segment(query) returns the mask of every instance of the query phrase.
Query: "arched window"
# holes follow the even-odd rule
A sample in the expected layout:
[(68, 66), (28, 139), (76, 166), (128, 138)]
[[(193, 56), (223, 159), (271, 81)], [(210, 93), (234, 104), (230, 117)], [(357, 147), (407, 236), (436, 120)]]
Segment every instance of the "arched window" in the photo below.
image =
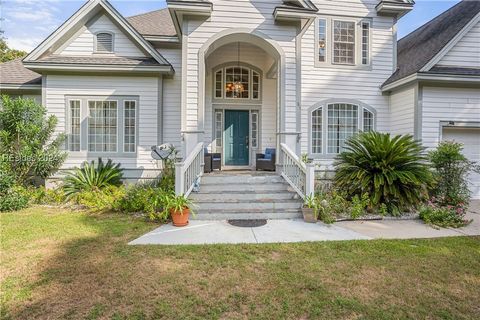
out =
[(260, 73), (250, 68), (242, 66), (228, 66), (215, 71), (214, 92), (214, 97), (217, 99), (247, 99), (260, 100)]
[(105, 32), (101, 32), (96, 34), (96, 52), (110, 53), (114, 51), (114, 43), (113, 45), (114, 38), (112, 33)]
[(337, 154), (343, 151), (346, 140), (360, 131), (372, 131), (375, 129), (374, 112), (368, 107), (360, 103), (334, 103), (328, 103), (316, 105), (310, 112), (310, 126), (309, 130), (310, 142), (309, 151), (311, 155), (331, 154), (329, 155)]

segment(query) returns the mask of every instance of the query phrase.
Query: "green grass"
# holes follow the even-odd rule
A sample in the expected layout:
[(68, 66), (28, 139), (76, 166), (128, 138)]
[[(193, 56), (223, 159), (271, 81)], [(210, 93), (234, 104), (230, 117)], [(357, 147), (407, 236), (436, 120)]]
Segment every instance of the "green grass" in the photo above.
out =
[(63, 211), (58, 209), (34, 208), (20, 212), (0, 215), (1, 231), (0, 275), (2, 302), (1, 317), (5, 319), (319, 319), (480, 319), (480, 238), (465, 237), (424, 240), (327, 242), (296, 244), (187, 246), (126, 246), (127, 242), (157, 226), (123, 215), (107, 214), (103, 215)]

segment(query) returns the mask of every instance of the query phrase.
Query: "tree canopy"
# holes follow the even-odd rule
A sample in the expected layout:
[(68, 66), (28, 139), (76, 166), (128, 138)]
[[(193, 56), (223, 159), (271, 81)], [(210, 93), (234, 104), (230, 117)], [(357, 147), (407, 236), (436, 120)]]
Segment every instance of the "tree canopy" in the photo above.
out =
[(0, 40), (0, 63), (1, 63), (13, 60), (18, 58), (22, 58), (27, 55), (27, 52), (10, 48), (9, 47), (5, 40), (1, 39)]

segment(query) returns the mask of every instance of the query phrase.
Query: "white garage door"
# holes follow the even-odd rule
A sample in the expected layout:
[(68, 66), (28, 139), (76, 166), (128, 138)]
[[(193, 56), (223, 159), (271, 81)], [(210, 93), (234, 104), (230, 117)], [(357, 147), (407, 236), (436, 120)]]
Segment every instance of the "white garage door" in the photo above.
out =
[[(463, 152), (467, 158), (480, 164), (480, 128), (443, 128), (443, 140), (452, 140), (464, 144), (464, 148)], [(469, 176), (470, 186), (472, 193), (472, 197), (475, 199), (480, 199), (480, 174), (473, 173)]]

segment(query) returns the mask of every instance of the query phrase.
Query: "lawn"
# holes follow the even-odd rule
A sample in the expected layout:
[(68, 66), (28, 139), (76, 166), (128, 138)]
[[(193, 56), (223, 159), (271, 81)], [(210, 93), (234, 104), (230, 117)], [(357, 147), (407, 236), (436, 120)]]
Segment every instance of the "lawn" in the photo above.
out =
[(253, 245), (179, 246), (174, 247), (152, 246), (126, 246), (129, 241), (157, 226), (122, 214), (92, 214), (44, 208), (34, 208), (17, 213), (1, 214), (1, 317), (5, 319), (188, 319), (381, 319), (479, 319), (480, 312), (480, 238), (461, 237), (429, 240), (328, 242), (295, 244)]

